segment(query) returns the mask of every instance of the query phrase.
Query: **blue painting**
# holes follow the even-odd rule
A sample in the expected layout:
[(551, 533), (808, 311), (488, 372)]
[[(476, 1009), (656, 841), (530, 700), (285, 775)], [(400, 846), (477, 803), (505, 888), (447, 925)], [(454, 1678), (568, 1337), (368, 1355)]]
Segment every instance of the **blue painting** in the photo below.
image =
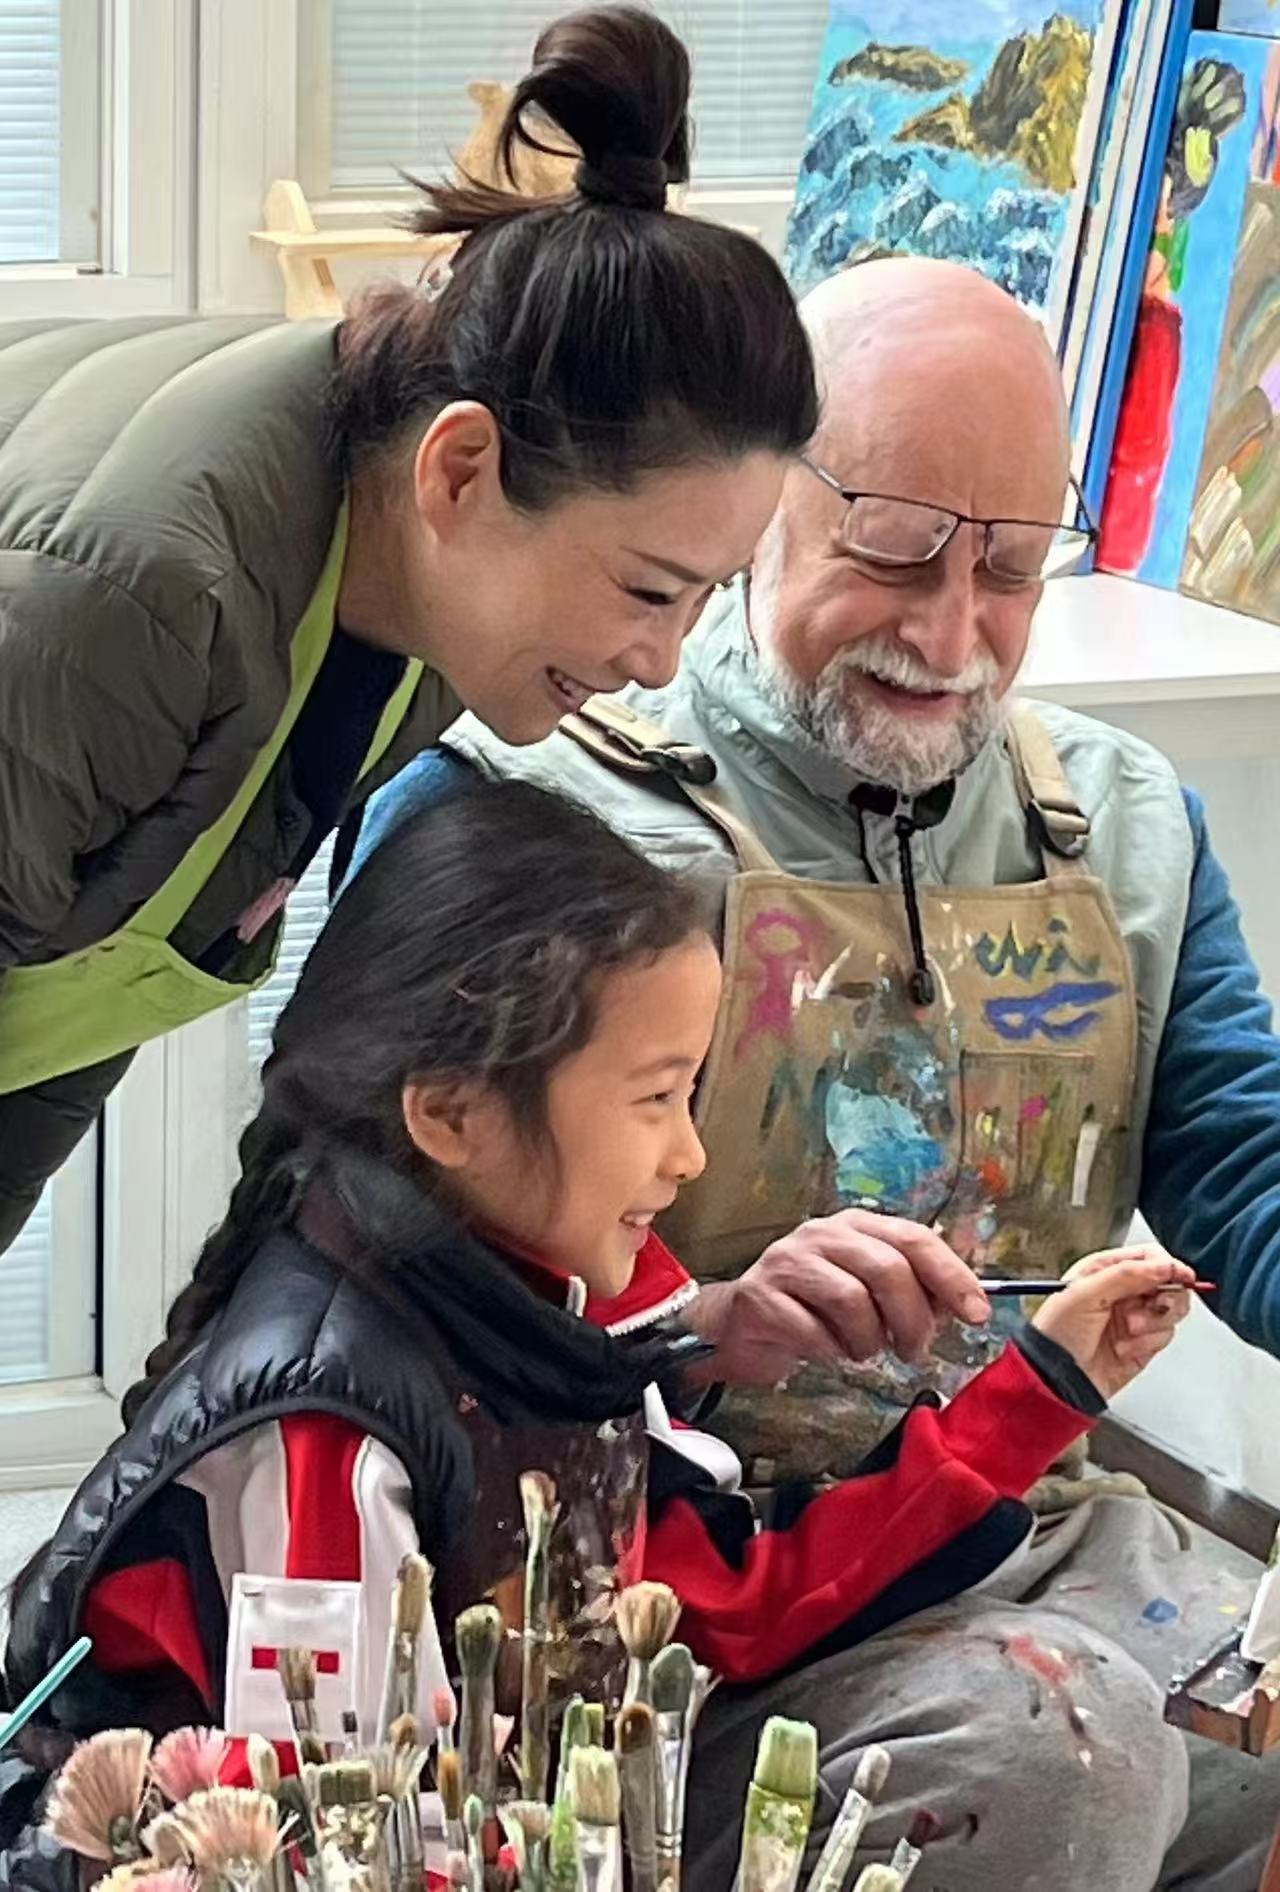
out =
[(1115, 439), (1097, 553), (1098, 567), (1173, 589), (1179, 585), (1213, 395), (1251, 168), (1251, 128), (1263, 113), (1271, 48), (1263, 39), (1203, 31), (1190, 36)]
[(956, 260), (976, 267), (1043, 315), (1056, 338), (1062, 327), (1120, 7), (1108, 0), (997, 0), (882, 0), (833, 0), (787, 240), (787, 273), (801, 292), (845, 265), (879, 253), (906, 253)]
[(1280, 0), (1221, 0), (1218, 17), (1218, 30), (1260, 35), (1265, 37), (1280, 38)]

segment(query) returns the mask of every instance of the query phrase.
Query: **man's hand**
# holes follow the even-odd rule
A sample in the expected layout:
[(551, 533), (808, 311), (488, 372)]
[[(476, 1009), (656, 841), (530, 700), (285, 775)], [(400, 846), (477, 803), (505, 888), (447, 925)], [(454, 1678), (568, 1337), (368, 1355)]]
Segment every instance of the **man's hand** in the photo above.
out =
[(698, 1379), (750, 1385), (775, 1385), (804, 1361), (863, 1360), (887, 1348), (907, 1360), (924, 1359), (941, 1325), (952, 1316), (976, 1325), (990, 1318), (990, 1306), (972, 1271), (934, 1231), (908, 1220), (857, 1210), (806, 1223), (770, 1247), (736, 1282), (707, 1285), (689, 1310), (690, 1326), (716, 1346), (716, 1355), (696, 1371)]

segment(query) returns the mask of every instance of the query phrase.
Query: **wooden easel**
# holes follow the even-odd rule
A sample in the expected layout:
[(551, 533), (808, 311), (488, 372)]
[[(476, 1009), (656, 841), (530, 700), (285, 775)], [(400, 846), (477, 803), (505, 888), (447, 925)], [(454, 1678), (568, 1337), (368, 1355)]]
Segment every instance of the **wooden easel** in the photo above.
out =
[(318, 231), (303, 189), (295, 179), (280, 179), (272, 183), (264, 204), (265, 228), (251, 233), (253, 245), (276, 254), (285, 286), (285, 317), (296, 320), (318, 317), (337, 318), (343, 313), (342, 299), (334, 280), (331, 263), (339, 258), (356, 257), (366, 260), (428, 259), (448, 253), (458, 242), (454, 236), (419, 236), (392, 226)]

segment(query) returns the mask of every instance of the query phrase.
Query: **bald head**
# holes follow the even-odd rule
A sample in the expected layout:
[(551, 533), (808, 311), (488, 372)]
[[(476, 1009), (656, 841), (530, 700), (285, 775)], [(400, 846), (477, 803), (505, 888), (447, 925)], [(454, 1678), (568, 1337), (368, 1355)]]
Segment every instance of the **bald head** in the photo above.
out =
[[(1058, 367), (1040, 325), (1007, 294), (971, 270), (937, 261), (892, 258), (857, 266), (825, 282), (803, 304), (824, 400), (822, 424), (808, 459), (787, 475), (781, 505), (754, 558), (749, 610), (764, 678), (805, 733), (851, 770), (915, 794), (967, 766), (1000, 723), (1000, 705), (1022, 662), (1041, 585), (1036, 572), (1062, 518), (1069, 464), (1069, 423)], [(988, 564), (985, 521), (1029, 522), (1029, 532), (1001, 527), (1002, 543), (1030, 544), (1012, 578)], [(938, 515), (959, 515), (949, 534), (937, 550)]]
[(979, 516), (1057, 517), (1068, 470), (1068, 420), (1060, 372), (1042, 327), (1020, 304), (986, 278), (955, 263), (893, 257), (859, 265), (826, 281), (806, 299), (802, 312), (812, 340), (825, 406), (815, 456), (852, 486), (904, 493)]

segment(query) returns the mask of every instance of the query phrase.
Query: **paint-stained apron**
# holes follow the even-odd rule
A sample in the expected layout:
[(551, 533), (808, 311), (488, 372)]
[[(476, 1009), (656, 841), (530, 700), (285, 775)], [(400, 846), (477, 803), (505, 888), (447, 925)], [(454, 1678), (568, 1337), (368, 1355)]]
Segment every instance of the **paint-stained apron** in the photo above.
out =
[[(290, 692), (275, 728), (225, 812), (195, 840), (163, 885), (111, 936), (51, 962), (8, 969), (0, 983), (0, 1094), (10, 1093), (115, 1056), (247, 995), (271, 976), (282, 925), (278, 916), (271, 961), (254, 981), (238, 982), (219, 978), (184, 959), (170, 938), (224, 855), (279, 759), (320, 669), (333, 632), (348, 531), (348, 507), (344, 501), (321, 575), (290, 643)], [(357, 779), (362, 779), (385, 753), (410, 706), (422, 674), (422, 664), (414, 659), (385, 707)]]
[[(696, 1110), (708, 1168), (673, 1209), (661, 1233), (700, 1280), (730, 1279), (803, 1220), (854, 1206), (872, 1207), (936, 1226), (961, 1256), (986, 1273), (1056, 1277), (1080, 1256), (1121, 1236), (1131, 1207), (1122, 1200), (1138, 1023), (1131, 965), (1107, 891), (1079, 859), (1089, 836), (1045, 727), (1025, 705), (1013, 711), (1008, 739), (1021, 799), (1042, 849), (1043, 877), (1031, 883), (988, 888), (921, 887), (919, 900), (936, 1001), (922, 1008), (908, 995), (911, 955), (901, 887), (838, 885), (785, 874), (715, 785), (713, 761), (617, 704), (596, 699), (565, 730), (624, 773), (667, 773), (732, 843), (741, 869), (729, 883), (723, 922), (724, 993)], [(992, 1330), (952, 1327), (923, 1371), (882, 1356), (865, 1365), (806, 1366), (775, 1391), (730, 1390), (712, 1422), (738, 1451), (754, 1484), (849, 1472), (925, 1386), (950, 1394), (997, 1352), (1020, 1304), (1002, 1303)]]

